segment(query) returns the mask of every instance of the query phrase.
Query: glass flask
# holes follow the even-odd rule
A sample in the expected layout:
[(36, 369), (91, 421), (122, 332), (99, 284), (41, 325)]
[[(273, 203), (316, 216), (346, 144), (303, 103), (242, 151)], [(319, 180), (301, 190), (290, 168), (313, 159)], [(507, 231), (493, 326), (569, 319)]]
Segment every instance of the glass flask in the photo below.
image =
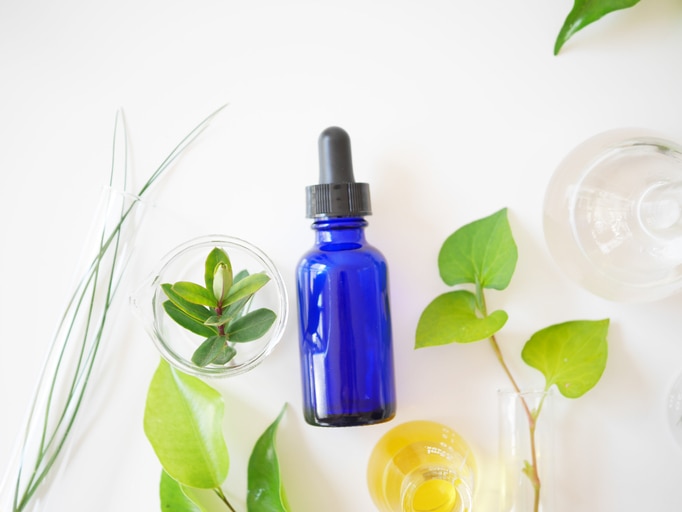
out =
[(367, 480), (370, 494), (375, 505), (382, 512), (471, 512), (477, 469), (474, 454), (465, 440), (449, 427), (433, 421), (415, 420), (398, 425), (382, 436), (373, 449), (368, 463)]

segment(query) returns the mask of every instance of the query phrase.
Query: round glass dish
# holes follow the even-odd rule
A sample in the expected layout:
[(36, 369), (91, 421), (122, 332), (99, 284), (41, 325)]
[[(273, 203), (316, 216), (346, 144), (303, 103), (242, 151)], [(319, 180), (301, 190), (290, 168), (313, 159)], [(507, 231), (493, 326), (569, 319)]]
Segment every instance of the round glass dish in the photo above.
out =
[(650, 131), (639, 129), (618, 129), (598, 134), (577, 146), (559, 165), (548, 184), (544, 202), (544, 233), (549, 250), (557, 264), (568, 276), (588, 290), (610, 300), (626, 302), (641, 302), (661, 299), (682, 289), (682, 146)]
[[(281, 275), (271, 260), (263, 251), (246, 241), (233, 237), (221, 235), (208, 235), (187, 241), (169, 252), (159, 263), (156, 270), (131, 298), (131, 304), (143, 321), (146, 328), (162, 357), (179, 370), (196, 376), (219, 377), (234, 376), (245, 372), (260, 364), (279, 342), (283, 334), (288, 315), (288, 305), (286, 289)], [(246, 269), (251, 274), (264, 271), (270, 278), (269, 282), (255, 294), (248, 308), (252, 310), (263, 307), (271, 309), (276, 315), (275, 321), (265, 335), (256, 340), (234, 344), (237, 354), (225, 365), (210, 364), (202, 368), (192, 362), (192, 354), (205, 339), (178, 325), (164, 310), (163, 303), (168, 299), (161, 284), (185, 281), (204, 284), (204, 269), (206, 257), (214, 247), (223, 249), (230, 258), (234, 274)]]

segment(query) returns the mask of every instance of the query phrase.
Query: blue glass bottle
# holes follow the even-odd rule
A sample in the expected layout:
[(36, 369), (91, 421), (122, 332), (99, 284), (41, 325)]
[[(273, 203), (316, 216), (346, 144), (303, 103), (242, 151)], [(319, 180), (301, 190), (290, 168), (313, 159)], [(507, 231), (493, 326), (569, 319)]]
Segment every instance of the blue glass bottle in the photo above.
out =
[(343, 426), (366, 425), (386, 421), (394, 416), (396, 407), (387, 265), (381, 253), (365, 241), (366, 216), (371, 214), (368, 184), (354, 182), (350, 154), (350, 141), (345, 131), (332, 126), (320, 135), (320, 184), (307, 188), (308, 216), (314, 218), (315, 245), (299, 262), (297, 273), (301, 367), (304, 419), (314, 426)]

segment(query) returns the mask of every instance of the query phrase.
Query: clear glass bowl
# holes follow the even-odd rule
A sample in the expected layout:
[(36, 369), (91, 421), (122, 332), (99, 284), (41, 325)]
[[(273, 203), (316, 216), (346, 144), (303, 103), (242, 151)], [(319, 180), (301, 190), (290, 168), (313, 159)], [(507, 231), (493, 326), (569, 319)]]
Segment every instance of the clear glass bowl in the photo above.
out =
[[(219, 377), (233, 376), (246, 372), (261, 363), (282, 338), (288, 315), (287, 293), (282, 277), (272, 261), (263, 251), (242, 239), (221, 235), (209, 235), (190, 240), (170, 251), (160, 262), (157, 268), (131, 298), (131, 304), (144, 323), (145, 327), (163, 358), (179, 370), (196, 376)], [(249, 307), (252, 310), (265, 306), (275, 312), (276, 320), (265, 335), (257, 340), (235, 344), (237, 352), (234, 358), (225, 365), (209, 365), (201, 368), (192, 362), (191, 357), (204, 338), (185, 329), (172, 320), (161, 306), (168, 299), (160, 285), (182, 281), (204, 283), (204, 262), (210, 251), (216, 247), (221, 248), (228, 254), (235, 274), (245, 269), (251, 274), (264, 271), (271, 280), (256, 293)]]
[(549, 250), (557, 264), (568, 276), (588, 290), (610, 300), (626, 302), (641, 302), (661, 299), (678, 291), (682, 286), (682, 146), (650, 131), (639, 129), (620, 129), (601, 133), (585, 141), (568, 154), (555, 171), (547, 187), (543, 209), (544, 231)]

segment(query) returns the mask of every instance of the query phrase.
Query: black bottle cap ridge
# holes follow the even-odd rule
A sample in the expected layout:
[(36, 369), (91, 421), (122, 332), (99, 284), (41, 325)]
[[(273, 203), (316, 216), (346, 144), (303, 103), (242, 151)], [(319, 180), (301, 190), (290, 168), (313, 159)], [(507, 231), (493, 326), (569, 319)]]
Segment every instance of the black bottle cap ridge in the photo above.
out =
[(354, 179), (350, 139), (346, 131), (338, 127), (329, 127), (320, 134), (318, 141), (319, 163), (319, 184), (306, 187), (307, 205), (306, 217), (310, 218), (321, 217), (358, 217), (371, 215), (371, 209), (369, 187), (368, 183), (356, 183)]

